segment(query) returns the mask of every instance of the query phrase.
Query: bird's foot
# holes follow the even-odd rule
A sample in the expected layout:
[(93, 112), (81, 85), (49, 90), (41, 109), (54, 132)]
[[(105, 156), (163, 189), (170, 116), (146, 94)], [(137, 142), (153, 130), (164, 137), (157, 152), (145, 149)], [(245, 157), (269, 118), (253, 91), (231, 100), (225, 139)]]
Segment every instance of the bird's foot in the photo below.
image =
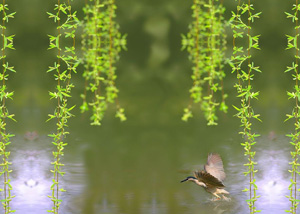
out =
[(213, 198), (209, 201), (216, 202), (214, 201), (218, 201), (222, 198), (218, 197), (215, 197)]
[(231, 198), (225, 197), (227, 196), (222, 195), (223, 199), (228, 202), (231, 201)]

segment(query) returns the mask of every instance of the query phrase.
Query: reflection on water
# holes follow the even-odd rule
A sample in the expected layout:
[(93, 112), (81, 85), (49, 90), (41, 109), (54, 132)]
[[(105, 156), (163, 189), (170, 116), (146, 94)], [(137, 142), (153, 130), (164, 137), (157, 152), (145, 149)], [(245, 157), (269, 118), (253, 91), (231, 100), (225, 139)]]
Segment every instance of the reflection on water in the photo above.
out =
[(158, 202), (158, 201), (156, 197), (157, 196), (153, 196), (152, 200), (150, 202), (142, 204), (141, 209), (141, 213), (150, 214), (164, 214), (168, 213), (167, 210), (168, 210), (166, 204), (165, 204), (162, 202)]
[[(179, 181), (196, 169), (202, 168), (206, 160), (207, 152), (200, 151), (198, 156), (188, 154), (194, 154), (193, 144), (189, 149), (181, 144), (174, 145), (172, 151), (163, 144), (134, 144), (127, 148), (116, 142), (107, 145), (100, 150), (92, 144), (85, 143), (80, 140), (73, 140), (74, 144), (64, 158), (66, 173), (61, 184), (68, 191), (61, 196), (64, 202), (60, 213), (73, 214), (103, 214), (107, 213), (114, 214), (184, 214), (222, 214), (229, 213), (240, 214), (247, 213), (248, 208), (245, 202), (247, 194), (240, 191), (247, 186), (248, 178), (243, 176), (245, 156), (233, 148), (236, 140), (227, 140), (218, 148), (213, 144), (208, 150), (221, 152), (227, 177), (225, 181), (226, 187), (231, 194), (231, 201), (210, 201), (212, 196), (204, 191), (201, 187), (191, 184), (183, 184)], [(14, 145), (12, 152), (12, 159), (13, 165), (12, 182), (15, 198), (12, 203), (12, 208), (23, 214), (35, 214), (45, 213), (52, 205), (49, 198), (52, 175), (50, 171), (51, 153), (49, 138), (30, 134), (28, 138), (16, 137), (16, 141), (20, 143)], [(287, 173), (289, 153), (285, 146), (287, 142), (286, 138), (277, 136), (273, 138), (261, 137), (256, 147), (258, 164), (257, 183), (259, 189), (258, 193), (261, 197), (256, 205), (264, 213), (282, 213), (289, 208), (289, 202), (284, 195), (288, 195), (289, 173)]]
[(95, 206), (95, 211), (98, 210), (100, 214), (101, 213), (119, 213), (117, 212), (118, 208), (117, 210), (118, 206), (115, 204), (109, 204), (106, 198), (105, 197), (102, 201), (102, 204), (97, 204), (99, 205)]
[[(259, 170), (256, 176), (258, 190), (257, 194), (261, 196), (256, 203), (256, 207), (264, 213), (284, 213), (284, 211), (288, 209), (290, 204), (288, 200), (285, 196), (289, 194), (288, 188), (289, 184), (289, 177), (290, 175), (287, 170), (289, 169), (289, 157), (288, 139), (281, 137), (275, 137), (272, 131), (268, 137), (264, 136), (259, 139), (256, 148), (257, 152), (257, 156), (256, 156), (258, 164), (256, 168)], [(244, 177), (240, 172), (245, 171), (246, 167), (241, 167), (240, 159), (235, 155), (231, 155), (229, 166), (227, 170), (228, 176), (228, 181), (227, 182), (231, 189), (230, 191), (235, 199), (237, 204), (240, 204), (237, 213), (243, 213), (247, 208), (244, 201), (247, 199), (248, 195), (239, 191), (247, 186), (248, 177)]]
[[(49, 149), (41, 147), (41, 143), (46, 139), (39, 139), (39, 143), (33, 143), (31, 138), (31, 134), (27, 134), (25, 139), (22, 137), (15, 137), (15, 141), (19, 143), (13, 148), (11, 157), (13, 162), (12, 169), (13, 167), (12, 179), (13, 193), (16, 197), (12, 200), (12, 207), (17, 210), (17, 213), (22, 213), (26, 214), (33, 213), (44, 213), (51, 205), (48, 197), (46, 196), (50, 194), (49, 189), (51, 185), (51, 174), (49, 174), (49, 165), (51, 152)], [(30, 135), (30, 138), (26, 137)]]
[(274, 133), (270, 133), (269, 137), (269, 141), (264, 142), (264, 146), (260, 147), (260, 151), (258, 158), (258, 167), (261, 172), (257, 184), (259, 188), (258, 194), (262, 196), (257, 204), (264, 213), (270, 212), (275, 213), (284, 213), (284, 211), (289, 209), (290, 203), (288, 199), (284, 196), (289, 195), (288, 187), (290, 183), (290, 175), (286, 170), (290, 168), (289, 163), (290, 158), (288, 147), (284, 146), (288, 144), (287, 139), (274, 137)]
[[(52, 160), (52, 150), (49, 137), (38, 137), (37, 132), (27, 132), (24, 137), (15, 137), (15, 145), (13, 146), (11, 158), (13, 163), (12, 168), (13, 169), (12, 178), (13, 193), (15, 197), (12, 202), (12, 208), (16, 210), (16, 213), (29, 214), (38, 214), (45, 213), (52, 208), (52, 204), (47, 195), (51, 195), (50, 189), (53, 174), (50, 171), (50, 163)], [(81, 159), (77, 158), (67, 159), (65, 170), (66, 174), (60, 182), (68, 191), (60, 197), (64, 200), (61, 210), (62, 213), (79, 214), (81, 213), (82, 202), (81, 197), (84, 186), (84, 174), (82, 164), (77, 162)]]

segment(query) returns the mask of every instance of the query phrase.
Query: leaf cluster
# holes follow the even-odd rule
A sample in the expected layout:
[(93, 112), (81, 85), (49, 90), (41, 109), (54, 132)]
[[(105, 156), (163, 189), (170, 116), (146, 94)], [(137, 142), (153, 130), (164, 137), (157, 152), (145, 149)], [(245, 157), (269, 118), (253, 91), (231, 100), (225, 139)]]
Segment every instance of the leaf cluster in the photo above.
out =
[[(116, 70), (116, 63), (119, 59), (119, 54), (122, 49), (126, 50), (126, 35), (122, 35), (119, 31), (119, 25), (115, 22), (116, 15), (115, 10), (117, 8), (113, 0), (106, 0), (102, 1), (98, 0), (91, 0), (84, 6), (84, 11), (85, 17), (81, 24), (83, 28), (83, 49), (84, 55), (83, 60), (85, 69), (83, 75), (85, 79), (86, 83), (84, 94), (80, 95), (83, 99), (83, 104), (80, 106), (82, 113), (91, 110), (92, 108), (91, 125), (100, 125), (109, 104), (117, 102), (117, 109), (116, 116), (122, 121), (126, 120), (124, 109), (119, 106), (117, 99), (119, 91), (115, 84), (117, 76), (115, 72)], [(86, 100), (91, 97), (91, 101)]]
[[(64, 175), (62, 168), (64, 165), (61, 161), (61, 157), (64, 156), (64, 149), (67, 144), (65, 141), (66, 136), (70, 133), (66, 129), (68, 126), (68, 119), (73, 116), (71, 112), (75, 106), (68, 107), (68, 100), (71, 96), (71, 91), (74, 86), (71, 82), (72, 74), (75, 73), (80, 62), (75, 53), (75, 36), (76, 30), (79, 24), (79, 21), (76, 16), (76, 11), (72, 13), (72, 8), (68, 0), (60, 1), (55, 5), (53, 13), (48, 12), (49, 18), (52, 18), (57, 24), (57, 35), (49, 35), (50, 44), (48, 49), (53, 49), (57, 51), (57, 60), (53, 66), (49, 66), (48, 73), (52, 73), (57, 83), (57, 85), (54, 91), (49, 91), (50, 99), (55, 99), (57, 102), (57, 106), (53, 114), (48, 114), (49, 118), (47, 121), (54, 119), (57, 119), (56, 128), (56, 133), (48, 135), (53, 138), (52, 142), (56, 147), (56, 151), (53, 151), (54, 162), (50, 163), (54, 166), (52, 171), (53, 177), (51, 188), (52, 195), (48, 196), (52, 201), (53, 205), (52, 210), (47, 211), (53, 213), (58, 213), (58, 211), (62, 201), (59, 197), (59, 192), (64, 192), (65, 190), (59, 186), (59, 177)], [(68, 42), (69, 39), (72, 42)], [(69, 46), (65, 44), (70, 44)]]
[[(206, 119), (209, 125), (217, 125), (218, 118), (216, 114), (217, 109), (227, 113), (227, 106), (225, 102), (226, 95), (223, 90), (223, 80), (225, 76), (224, 67), (225, 60), (226, 40), (224, 15), (225, 9), (222, 3), (218, 1), (206, 0), (195, 0), (192, 6), (193, 13), (192, 14), (193, 21), (190, 25), (188, 35), (182, 35), (182, 50), (187, 50), (189, 54), (189, 58), (193, 65), (192, 69), (193, 73), (191, 77), (193, 81), (193, 85), (189, 90), (191, 98), (195, 104), (199, 103)], [(182, 116), (182, 120), (186, 121), (193, 116), (191, 110), (191, 104), (188, 107), (184, 109), (184, 115)], [(221, 100), (218, 100), (218, 95)]]
[(297, 197), (297, 193), (300, 189), (297, 189), (297, 177), (300, 173), (298, 167), (299, 167), (300, 143), (299, 139), (300, 135), (300, 124), (299, 105), (300, 91), (299, 87), (298, 82), (300, 78), (298, 72), (299, 62), (298, 64), (299, 58), (299, 49), (298, 45), (299, 31), (298, 19), (299, 19), (298, 15), (300, 10), (300, 4), (296, 3), (297, 4), (293, 4), (292, 11), (291, 13), (285, 12), (286, 16), (291, 19), (293, 23), (295, 23), (295, 35), (286, 35), (287, 39), (287, 49), (291, 49), (296, 52), (294, 62), (292, 62), (292, 66), (287, 66), (286, 72), (292, 72), (292, 77), (295, 82), (294, 89), (293, 91), (287, 91), (288, 99), (291, 99), (295, 101), (295, 105), (291, 114), (287, 114), (287, 119), (284, 121), (293, 120), (294, 122), (294, 133), (286, 134), (291, 140), (290, 144), (294, 147), (294, 151), (291, 151), (291, 155), (292, 161), (288, 163), (291, 165), (291, 169), (288, 171), (291, 173), (290, 186), (289, 184), (290, 195), (286, 196), (291, 203), (290, 209), (285, 212), (296, 213), (300, 200)]
[[(240, 100), (241, 105), (239, 107), (233, 106), (237, 111), (235, 116), (239, 118), (241, 122), (242, 131), (239, 132), (245, 140), (241, 145), (244, 147), (244, 154), (247, 158), (248, 162), (244, 165), (248, 168), (244, 173), (244, 175), (249, 177), (249, 188), (246, 188), (242, 191), (249, 192), (249, 199), (246, 200), (251, 214), (252, 213), (261, 212), (255, 208), (255, 203), (259, 197), (256, 193), (258, 188), (256, 184), (255, 174), (258, 173), (254, 166), (258, 163), (254, 162), (256, 152), (253, 151), (253, 147), (256, 143), (256, 139), (259, 135), (252, 132), (252, 123), (253, 119), (260, 120), (260, 114), (255, 114), (252, 105), (251, 100), (258, 99), (259, 92), (254, 90), (251, 83), (254, 78), (254, 72), (261, 72), (260, 68), (253, 63), (251, 53), (253, 49), (259, 49), (259, 39), (260, 35), (251, 35), (251, 28), (250, 24), (254, 22), (255, 18), (259, 18), (260, 12), (254, 14), (254, 7), (251, 1), (247, 1), (239, 0), (236, 12), (232, 11), (232, 16), (230, 23), (233, 33), (233, 54), (229, 63), (232, 69), (232, 73), (235, 73), (237, 78), (237, 82), (234, 87), (236, 88), (238, 94), (237, 96)], [(239, 45), (243, 43), (248, 45)]]

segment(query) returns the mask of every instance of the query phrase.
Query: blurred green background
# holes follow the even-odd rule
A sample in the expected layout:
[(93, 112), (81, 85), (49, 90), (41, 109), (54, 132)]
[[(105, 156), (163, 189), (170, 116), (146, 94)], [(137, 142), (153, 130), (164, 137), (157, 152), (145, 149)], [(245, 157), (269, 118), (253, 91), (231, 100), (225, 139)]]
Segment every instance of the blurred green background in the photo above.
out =
[[(187, 104), (189, 100), (188, 90), (192, 83), (191, 78), (191, 63), (187, 60), (187, 51), (181, 51), (181, 34), (187, 33), (187, 26), (192, 21), (190, 7), (192, 2), (170, 1), (128, 1), (117, 2), (118, 8), (117, 13), (122, 33), (128, 34), (128, 51), (121, 53), (121, 60), (118, 64), (118, 78), (117, 83), (120, 89), (120, 101), (126, 107), (128, 118), (127, 124), (139, 119), (139, 124), (169, 124), (171, 120), (175, 123), (183, 124), (180, 120), (182, 110)], [(28, 2), (24, 0), (8, 2), (12, 11), (18, 11), (15, 19), (9, 22), (8, 32), (15, 35), (15, 46), (18, 51), (9, 51), (9, 58), (19, 72), (11, 77), (9, 83), (15, 94), (14, 103), (11, 107), (16, 114), (19, 122), (13, 126), (34, 128), (44, 126), (43, 119), (47, 117), (44, 112), (51, 112), (55, 103), (48, 100), (48, 91), (52, 89), (56, 83), (51, 74), (43, 72), (55, 60), (54, 51), (47, 51), (49, 42), (47, 35), (55, 32), (55, 26), (47, 16), (45, 11), (52, 11), (55, 1), (42, 2), (35, 0)], [(255, 2), (255, 8), (263, 13), (260, 19), (255, 22), (253, 32), (261, 35), (260, 44), (262, 50), (253, 53), (255, 63), (260, 66), (264, 73), (255, 75), (254, 87), (261, 93), (260, 100), (254, 103), (257, 112), (261, 113), (264, 122), (262, 126), (273, 129), (280, 129), (287, 127), (280, 122), (285, 118), (285, 113), (290, 111), (290, 104), (287, 100), (286, 91), (291, 89), (292, 83), (291, 75), (283, 73), (287, 65), (291, 65), (293, 53), (292, 51), (285, 51), (286, 43), (285, 34), (293, 34), (293, 24), (285, 16), (284, 11), (289, 11), (292, 3), (288, 2), (283, 3), (278, 1), (265, 0)], [(228, 103), (238, 103), (233, 85), (235, 78), (227, 67), (226, 90), (230, 97)], [(73, 78), (77, 86), (74, 91), (73, 102), (79, 104), (79, 95), (82, 91), (81, 69)], [(230, 10), (235, 8), (235, 1), (225, 2), (227, 19), (231, 14)], [(83, 2), (74, 1), (74, 6), (82, 18), (82, 10)], [(185, 125), (194, 127), (193, 123), (202, 119), (201, 114), (197, 114), (192, 121)], [(230, 56), (232, 38), (228, 36), (228, 56)], [(110, 120), (114, 116), (108, 113), (105, 120)], [(26, 119), (27, 114), (31, 116), (32, 120)], [(225, 117), (231, 119), (232, 112)], [(80, 46), (80, 40), (76, 45)]]
[[(75, 117), (69, 120), (70, 134), (67, 139), (69, 145), (66, 149), (66, 170), (76, 181), (79, 187), (77, 192), (71, 191), (65, 196), (68, 203), (64, 213), (183, 213), (238, 213), (244, 201), (237, 199), (220, 210), (210, 203), (198, 204), (209, 197), (202, 190), (190, 185), (179, 184), (180, 180), (191, 173), (195, 166), (204, 163), (208, 152), (219, 152), (223, 158), (225, 167), (232, 169), (229, 178), (243, 182), (243, 151), (240, 145), (242, 138), (238, 134), (239, 128), (239, 119), (233, 117), (235, 111), (230, 105), (239, 103), (234, 86), (236, 79), (227, 66), (225, 89), (229, 95), (228, 102), (230, 109), (227, 115), (219, 114), (219, 127), (207, 127), (200, 110), (194, 107), (194, 118), (187, 123), (181, 121), (182, 114), (189, 101), (189, 89), (192, 84), (191, 77), (191, 65), (186, 51), (181, 51), (181, 34), (186, 34), (191, 20), (191, 1), (171, 0), (117, 1), (117, 20), (120, 24), (122, 33), (127, 34), (128, 50), (121, 53), (121, 59), (117, 66), (117, 85), (120, 89), (119, 101), (125, 109), (128, 120), (121, 124), (114, 116), (114, 105), (106, 114), (102, 127), (90, 127), (88, 114), (81, 115), (78, 108), (81, 103), (80, 94), (83, 90), (82, 66), (72, 78), (76, 87), (69, 105), (76, 104)], [(8, 1), (11, 11), (17, 11), (15, 18), (8, 23), (8, 33), (16, 35), (14, 42), (16, 50), (8, 52), (8, 61), (15, 66), (17, 73), (10, 75), (8, 83), (9, 89), (15, 91), (14, 100), (8, 103), (10, 112), (16, 115), (17, 123), (9, 122), (8, 130), (21, 136), (28, 131), (37, 131), (45, 148), (51, 148), (50, 139), (44, 136), (55, 131), (55, 121), (46, 123), (48, 114), (53, 112), (56, 103), (49, 99), (48, 91), (52, 91), (56, 83), (51, 73), (46, 73), (47, 67), (55, 62), (55, 52), (47, 50), (49, 43), (47, 35), (55, 33), (55, 24), (48, 18), (46, 11), (52, 12), (56, 1), (27, 0)], [(260, 92), (259, 100), (253, 102), (255, 112), (261, 114), (262, 123), (254, 122), (253, 130), (263, 135), (259, 143), (268, 143), (267, 135), (271, 132), (280, 137), (293, 130), (292, 122), (283, 122), (286, 114), (291, 112), (294, 104), (287, 99), (286, 91), (292, 90), (293, 84), (291, 73), (284, 73), (286, 66), (292, 64), (294, 52), (285, 50), (287, 42), (284, 34), (293, 34), (293, 23), (285, 17), (284, 11), (290, 11), (294, 1), (265, 0), (253, 2), (257, 11), (263, 11), (262, 15), (253, 25), (253, 33), (261, 35), (260, 43), (261, 51), (253, 51), (253, 59), (263, 72), (255, 75), (253, 83), (254, 89)], [(225, 1), (227, 19), (231, 16), (231, 9), (235, 10), (236, 1)], [(83, 1), (74, 0), (73, 5), (78, 11), (78, 16), (82, 17)], [(243, 184), (228, 188), (234, 192), (233, 198), (240, 194)], [(289, 148), (288, 140), (283, 136), (279, 149)], [(232, 48), (232, 39), (228, 28), (228, 57)], [(75, 167), (69, 170), (73, 162), (81, 162), (82, 172)], [(269, 148), (258, 145), (257, 149), (262, 153)], [(22, 138), (17, 138), (15, 145), (22, 144)], [(77, 44), (80, 56), (80, 40)], [(231, 165), (234, 161), (238, 163), (235, 167)], [(268, 209), (262, 205), (261, 209)]]

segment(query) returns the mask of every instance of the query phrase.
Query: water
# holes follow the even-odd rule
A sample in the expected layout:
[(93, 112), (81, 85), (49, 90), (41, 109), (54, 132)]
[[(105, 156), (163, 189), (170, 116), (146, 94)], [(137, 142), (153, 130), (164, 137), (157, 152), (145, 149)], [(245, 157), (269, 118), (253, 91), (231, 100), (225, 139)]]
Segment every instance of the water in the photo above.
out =
[[(50, 187), (52, 184), (52, 179), (53, 175), (50, 171), (51, 167), (50, 162), (52, 162), (51, 152), (50, 138), (43, 136), (38, 136), (37, 132), (34, 137), (28, 137), (28, 133), (24, 136), (17, 136), (15, 139), (17, 146), (13, 146), (11, 158), (13, 162), (12, 168), (13, 172), (11, 175), (14, 197), (12, 204), (17, 213), (27, 214), (40, 213), (44, 213), (52, 208), (52, 204), (48, 196), (51, 195)], [(61, 195), (60, 198), (64, 200), (64, 203), (62, 207), (63, 213), (79, 214), (83, 203), (81, 199), (85, 186), (84, 184), (86, 175), (84, 171), (83, 161), (81, 160), (79, 156), (74, 153), (71, 158), (65, 158), (65, 163), (66, 173), (63, 179), (60, 180), (61, 184), (61, 187), (68, 188), (68, 192)]]
[[(137, 133), (133, 130), (124, 135), (129, 129), (126, 125), (120, 124), (116, 126), (115, 131), (121, 131), (118, 135), (111, 135), (107, 128), (94, 135), (89, 135), (95, 128), (90, 128), (81, 133), (75, 130), (80, 127), (73, 126), (74, 137), (69, 138), (71, 144), (66, 150), (66, 154), (64, 158), (66, 174), (62, 181), (62, 186), (68, 191), (60, 196), (64, 201), (60, 213), (75, 214), (123, 214), (158, 214), (171, 213), (175, 214), (212, 213), (231, 213), (240, 214), (249, 212), (246, 204), (247, 194), (240, 191), (247, 186), (248, 178), (243, 175), (245, 158), (242, 153), (242, 148), (237, 141), (240, 137), (233, 139), (225, 128), (223, 134), (210, 138), (217, 142), (224, 137), (221, 144), (205, 141), (192, 140), (193, 135), (201, 135), (214, 129), (208, 128), (197, 132), (184, 130), (184, 126), (180, 127), (185, 133), (189, 133), (190, 137), (179, 136), (178, 128), (141, 130)], [(13, 192), (16, 196), (11, 205), (19, 213), (26, 214), (45, 213), (52, 205), (48, 197), (52, 176), (50, 172), (51, 152), (52, 147), (49, 138), (41, 135), (33, 139), (19, 135), (15, 138), (16, 142), (12, 149), (13, 170), (12, 177)], [(284, 196), (288, 194), (289, 177), (288, 168), (289, 152), (287, 147), (288, 139), (272, 132), (270, 134), (260, 137), (256, 146), (258, 166), (259, 171), (256, 177), (260, 198), (256, 205), (264, 213), (282, 213), (289, 208), (289, 200)], [(193, 170), (202, 169), (209, 151), (221, 153), (227, 175), (225, 182), (226, 188), (230, 193), (231, 202), (221, 201), (211, 202), (212, 196), (199, 187), (191, 183), (179, 183), (185, 177), (192, 174)], [(210, 132), (205, 134), (213, 136)]]

